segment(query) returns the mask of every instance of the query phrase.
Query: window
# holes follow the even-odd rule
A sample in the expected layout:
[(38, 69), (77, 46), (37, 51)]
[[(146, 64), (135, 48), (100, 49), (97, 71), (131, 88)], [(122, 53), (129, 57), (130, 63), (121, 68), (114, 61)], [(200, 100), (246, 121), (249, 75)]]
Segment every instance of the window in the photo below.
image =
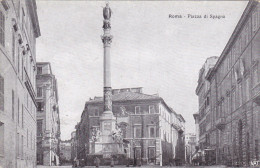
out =
[(37, 87), (37, 97), (42, 97), (42, 87)]
[(238, 99), (239, 104), (238, 108), (239, 107), (242, 105), (242, 86), (241, 82), (238, 86), (238, 97), (239, 101)]
[(23, 160), (23, 156), (24, 146), (23, 148), (24, 142), (24, 138), (22, 134), (21, 139), (21, 157)]
[(24, 128), (24, 107), (22, 103), (22, 128)]
[(29, 103), (28, 92), (26, 95), (26, 99), (27, 109), (29, 107)]
[(33, 145), (32, 138), (32, 131), (31, 133), (31, 150)]
[[(22, 57), (22, 64), (21, 68), (22, 74), (21, 73), (22, 77), (22, 82), (24, 79), (24, 57)], [(34, 87), (34, 84), (33, 85)]]
[(0, 11), (0, 44), (3, 46), (5, 46), (5, 17), (2, 11)]
[(0, 74), (0, 110), (4, 111), (4, 79)]
[(150, 105), (152, 106), (149, 106), (149, 112), (150, 114), (154, 114), (155, 113), (155, 109), (154, 105)]
[(253, 21), (252, 26), (253, 33), (255, 33), (258, 27), (258, 22), (257, 24), (258, 20), (258, 16), (257, 18), (258, 13), (257, 9), (255, 9), (252, 15), (252, 23)]
[(135, 152), (136, 158), (141, 159), (141, 149), (142, 148), (138, 147), (136, 149), (135, 147)]
[(19, 157), (19, 133), (17, 133), (16, 142), (17, 140), (16, 145), (16, 156)]
[(250, 89), (249, 82), (250, 82), (249, 79), (251, 78), (248, 77), (245, 81), (245, 101), (248, 101), (250, 96)]
[(148, 156), (149, 162), (155, 162), (156, 156), (156, 154), (155, 147), (149, 147), (148, 150)]
[(18, 75), (20, 71), (20, 48), (18, 46), (18, 53), (17, 57), (18, 55), (17, 59), (18, 63), (17, 65)]
[(232, 101), (231, 100), (232, 103), (232, 112), (236, 110), (236, 93), (234, 89), (232, 92), (232, 99), (231, 97)]
[(100, 110), (96, 109), (94, 111), (94, 116), (99, 116), (99, 111)]
[(43, 102), (37, 102), (37, 111), (42, 112), (44, 110), (44, 106)]
[(245, 45), (246, 46), (249, 41), (249, 37), (250, 39), (249, 34), (250, 36), (249, 28), (249, 24), (247, 24), (245, 28), (244, 37), (245, 35), (244, 39), (245, 37), (244, 41)]
[(140, 110), (140, 106), (136, 106), (135, 109), (135, 114), (141, 114)]
[(19, 119), (20, 115), (20, 108), (19, 110), (20, 102), (18, 97), (18, 103), (17, 107), (18, 109), (17, 116), (18, 126), (20, 122), (20, 117)]
[(256, 160), (259, 160), (259, 140), (255, 140), (255, 156)]
[(141, 126), (135, 126), (134, 129), (134, 137), (137, 138), (141, 138), (142, 133), (141, 130)]
[(149, 137), (152, 138), (156, 137), (155, 130), (155, 126), (150, 126), (149, 129)]
[(24, 30), (25, 19), (25, 15), (24, 8), (22, 8), (22, 29)]
[(28, 147), (28, 136), (29, 138), (28, 132), (28, 128), (27, 131), (27, 149)]
[(231, 57), (230, 52), (227, 56), (227, 69), (229, 72), (231, 65)]
[(227, 114), (228, 115), (229, 115), (231, 110), (230, 111), (231, 107), (231, 97), (227, 97), (227, 112), (226, 110)]
[(16, 43), (15, 36), (15, 32), (13, 29), (12, 34), (12, 60), (14, 64), (15, 62), (15, 56), (16, 52), (15, 54), (16, 50)]
[(37, 120), (37, 136), (42, 136), (42, 128), (43, 120)]
[(38, 75), (42, 74), (42, 67), (37, 67), (37, 73)]
[(14, 91), (12, 89), (12, 118), (14, 121)]
[(209, 97), (207, 97), (206, 100), (206, 108), (209, 104)]
[(0, 122), (0, 156), (3, 156), (4, 154), (4, 123)]
[(259, 81), (258, 72), (258, 65), (256, 65), (253, 69), (253, 76), (252, 74), (253, 80), (253, 86), (256, 86), (257, 85)]

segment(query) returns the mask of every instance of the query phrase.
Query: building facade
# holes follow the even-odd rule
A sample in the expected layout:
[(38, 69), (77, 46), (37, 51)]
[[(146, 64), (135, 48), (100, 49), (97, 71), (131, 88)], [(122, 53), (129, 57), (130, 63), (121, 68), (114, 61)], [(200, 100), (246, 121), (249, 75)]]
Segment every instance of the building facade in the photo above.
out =
[(36, 103), (35, 99), (36, 67), (36, 56), (35, 52), (36, 38), (40, 36), (40, 31), (36, 8), (36, 4), (35, 0), (18, 0), (14, 1), (8, 0), (2, 0), (0, 3), (0, 167), (14, 167), (21, 168), (25, 167), (32, 168), (36, 168)]
[(55, 77), (52, 72), (50, 63), (46, 62), (37, 62), (36, 88), (37, 92), (36, 96), (37, 110), (37, 164), (42, 165), (50, 166), (51, 165), (59, 165), (59, 159), (60, 127), (59, 109), (58, 102), (58, 94), (57, 81)]
[(248, 166), (252, 160), (259, 160), (260, 154), (259, 150), (260, 146), (260, 98), (260, 37), (259, 27), (260, 23), (260, 6), (258, 1), (249, 1), (247, 6), (225, 48), (214, 66), (206, 71), (205, 66), (201, 69), (196, 93), (199, 98), (199, 113), (198, 117), (199, 125), (199, 140), (200, 148), (204, 154), (204, 162), (210, 164), (218, 164), (233, 165)]
[(71, 140), (64, 140), (66, 141), (61, 141), (60, 144), (60, 158), (62, 165), (63, 163), (67, 163), (71, 164), (72, 162), (71, 153), (72, 155), (71, 151), (72, 149)]
[(76, 141), (77, 143), (76, 138), (76, 131), (73, 131), (71, 134), (71, 157), (72, 161), (76, 158), (77, 150), (77, 145)]
[[(184, 162), (184, 141), (185, 121), (182, 116), (171, 109), (164, 101), (161, 97), (152, 95), (142, 94), (142, 88), (126, 88), (124, 89), (116, 89), (112, 90), (112, 97), (113, 105), (112, 109), (113, 113), (116, 118), (116, 125), (121, 129), (124, 145), (124, 150), (126, 157), (138, 160), (144, 164), (153, 164), (166, 165), (171, 163), (180, 164)], [(93, 147), (95, 142), (99, 142), (98, 132), (100, 128), (100, 121), (99, 119), (104, 110), (103, 107), (103, 97), (96, 97), (86, 102), (84, 110), (81, 117), (81, 121), (76, 126), (77, 159), (84, 159), (88, 164), (87, 156), (95, 152)]]
[(192, 162), (192, 157), (194, 153), (195, 155), (196, 147), (196, 134), (192, 133), (189, 133), (185, 134), (185, 151), (186, 163), (191, 164)]

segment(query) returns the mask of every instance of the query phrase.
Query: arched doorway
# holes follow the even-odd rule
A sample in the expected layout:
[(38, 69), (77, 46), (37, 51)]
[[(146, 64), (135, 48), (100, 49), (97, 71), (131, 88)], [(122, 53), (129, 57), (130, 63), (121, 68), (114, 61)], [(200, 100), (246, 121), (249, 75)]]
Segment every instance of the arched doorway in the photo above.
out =
[(242, 143), (242, 128), (243, 130), (242, 120), (240, 119), (238, 123), (238, 141), (239, 149), (238, 147), (239, 153), (239, 164), (242, 165), (243, 159)]

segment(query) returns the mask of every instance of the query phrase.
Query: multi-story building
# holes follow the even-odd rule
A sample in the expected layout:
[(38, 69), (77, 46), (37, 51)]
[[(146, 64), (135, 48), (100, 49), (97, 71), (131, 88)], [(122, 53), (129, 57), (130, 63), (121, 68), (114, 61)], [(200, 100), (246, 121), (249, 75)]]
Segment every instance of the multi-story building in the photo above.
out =
[(37, 62), (36, 88), (37, 92), (36, 102), (37, 104), (37, 164), (42, 165), (59, 165), (59, 154), (60, 132), (60, 120), (59, 116), (58, 95), (57, 81), (52, 72), (50, 63), (46, 62)]
[(258, 1), (249, 1), (247, 6), (227, 44), (214, 66), (207, 71), (204, 67), (201, 69), (196, 93), (199, 97), (199, 137), (200, 148), (204, 153), (206, 163), (211, 163), (247, 166), (252, 161), (259, 160), (260, 154), (259, 150), (260, 148), (260, 93), (260, 34), (259, 30), (260, 22), (260, 6)]
[(196, 150), (196, 134), (192, 133), (186, 133), (185, 136), (185, 151), (186, 163), (191, 164), (192, 162), (192, 157)]
[(195, 129), (196, 141), (196, 145), (198, 148), (199, 144), (199, 134), (200, 136), (199, 129), (199, 114), (198, 113), (194, 113), (193, 115), (195, 122)]
[(62, 164), (65, 163), (72, 163), (71, 152), (72, 148), (70, 147), (72, 147), (71, 142), (71, 140), (64, 140), (66, 141), (61, 141), (60, 144), (60, 159)]
[[(206, 80), (206, 76), (214, 67), (218, 59), (218, 57), (214, 56), (207, 58), (207, 59), (203, 66), (200, 70), (199, 75), (198, 85), (196, 89), (196, 94), (198, 95), (199, 99), (199, 111), (198, 115), (197, 113), (193, 115), (195, 120), (197, 136), (199, 137), (198, 144), (196, 145), (199, 145), (203, 156), (202, 161), (205, 162), (205, 154), (203, 153), (207, 152), (203, 149), (206, 149), (209, 141), (208, 136), (209, 135), (204, 132), (209, 132), (212, 128), (211, 122), (212, 113), (210, 101), (212, 102), (216, 101), (213, 96), (210, 100), (210, 95), (211, 95), (215, 94), (215, 90), (213, 84), (211, 88), (210, 81)], [(210, 163), (214, 161), (208, 161), (208, 159), (207, 162), (211, 162)], [(211, 154), (214, 155), (215, 153)]]
[[(123, 89), (116, 89), (112, 90), (113, 113), (116, 118), (116, 125), (122, 130), (123, 141), (125, 146), (124, 150), (127, 157), (129, 158), (142, 160), (142, 164), (155, 164), (166, 165), (175, 162), (176, 164), (180, 164), (184, 162), (185, 151), (184, 142), (185, 121), (183, 117), (168, 106), (162, 98), (156, 95), (148, 95), (142, 93), (142, 88), (127, 88)], [(96, 133), (100, 128), (100, 121), (99, 119), (103, 112), (103, 97), (96, 97), (86, 102), (84, 110), (81, 117), (81, 121), (77, 124), (76, 129), (77, 151), (77, 156), (79, 160), (83, 159), (88, 163), (92, 162), (87, 160), (87, 156), (95, 154), (94, 145), (95, 141), (99, 141)]]
[(77, 146), (76, 141), (77, 143), (76, 138), (76, 131), (73, 131), (71, 134), (71, 157), (72, 161), (76, 158)]
[(0, 167), (11, 167), (24, 168), (22, 167), (32, 168), (36, 167), (36, 103), (35, 98), (36, 56), (35, 52), (36, 38), (40, 36), (40, 31), (37, 14), (35, 0), (18, 0), (14, 1), (8, 0), (1, 0), (0, 3)]

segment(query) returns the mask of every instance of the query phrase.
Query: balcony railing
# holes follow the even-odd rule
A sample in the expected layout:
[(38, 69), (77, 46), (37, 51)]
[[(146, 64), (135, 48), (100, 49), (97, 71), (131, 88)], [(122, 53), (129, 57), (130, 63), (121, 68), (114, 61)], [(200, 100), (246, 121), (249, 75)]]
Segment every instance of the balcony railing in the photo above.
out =
[(224, 129), (225, 127), (226, 121), (225, 123), (225, 118), (224, 117), (220, 117), (220, 118), (216, 120), (216, 127), (220, 130)]
[(260, 83), (258, 84), (253, 88), (253, 93), (252, 91), (253, 96), (252, 94), (253, 98), (253, 100), (259, 107), (260, 105)]
[(36, 99), (35, 101), (36, 94), (35, 96), (34, 88), (32, 84), (25, 68), (24, 67), (25, 75), (25, 82), (24, 82), (27, 89), (35, 105), (36, 105)]

